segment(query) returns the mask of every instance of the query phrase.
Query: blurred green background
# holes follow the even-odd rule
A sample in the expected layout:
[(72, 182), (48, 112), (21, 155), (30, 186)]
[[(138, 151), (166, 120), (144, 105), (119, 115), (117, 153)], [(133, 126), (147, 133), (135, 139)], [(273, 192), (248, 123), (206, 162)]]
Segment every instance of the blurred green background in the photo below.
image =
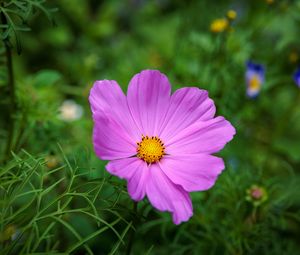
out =
[[(8, 26), (7, 16), (1, 21), (0, 82), (0, 188), (0, 254), (128, 254), (130, 249), (133, 254), (300, 254), (300, 91), (292, 77), (299, 63), (300, 45), (300, 1), (285, 0), (221, 1), (139, 0), (111, 1), (83, 0), (53, 0), (49, 1), (29, 0), (1, 0), (0, 4), (2, 13), (6, 10), (14, 27)], [(192, 194), (194, 214), (190, 221), (179, 226), (173, 225), (169, 213), (159, 213), (145, 200), (139, 203), (137, 212), (133, 210), (133, 203), (127, 194), (125, 182), (109, 175), (104, 168), (106, 162), (100, 161), (94, 154), (92, 144), (92, 120), (87, 98), (94, 80), (115, 79), (125, 91), (132, 76), (144, 69), (158, 69), (169, 77), (174, 90), (186, 86), (196, 86), (208, 90), (217, 107), (217, 115), (222, 115), (236, 127), (238, 133), (219, 155), (225, 159), (226, 169), (211, 190)], [(258, 97), (254, 99), (246, 97), (245, 71), (248, 59), (263, 64), (266, 69), (266, 78)], [(8, 43), (12, 53), (15, 89), (15, 102), (12, 107), (6, 50)], [(227, 26), (212, 32), (211, 24), (217, 19), (224, 19)], [(236, 11), (236, 17), (232, 19), (226, 17), (228, 10)], [(13, 138), (8, 146), (10, 134)]]

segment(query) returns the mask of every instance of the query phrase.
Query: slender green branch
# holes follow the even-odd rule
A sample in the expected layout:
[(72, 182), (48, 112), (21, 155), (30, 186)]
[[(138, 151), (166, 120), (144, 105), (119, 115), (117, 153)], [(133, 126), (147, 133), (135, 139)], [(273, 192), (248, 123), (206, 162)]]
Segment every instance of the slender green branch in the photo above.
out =
[(136, 228), (138, 219), (138, 215), (137, 210), (138, 203), (136, 202), (134, 202), (133, 207), (133, 217), (134, 215), (133, 223), (133, 229), (132, 229), (130, 234), (127, 248), (126, 255), (130, 255), (131, 253), (134, 239), (136, 230), (134, 228)]
[[(12, 57), (12, 52), (8, 37), (4, 39), (3, 38), (3, 42), (5, 47), (6, 62), (7, 68), (7, 75), (8, 79), (7, 82), (9, 92), (10, 102), (9, 115), (8, 134), (4, 160), (8, 159), (13, 146), (14, 131), (15, 125), (15, 116), (16, 104), (15, 87), (13, 70)], [(4, 26), (8, 24), (6, 16), (1, 11), (1, 22)]]

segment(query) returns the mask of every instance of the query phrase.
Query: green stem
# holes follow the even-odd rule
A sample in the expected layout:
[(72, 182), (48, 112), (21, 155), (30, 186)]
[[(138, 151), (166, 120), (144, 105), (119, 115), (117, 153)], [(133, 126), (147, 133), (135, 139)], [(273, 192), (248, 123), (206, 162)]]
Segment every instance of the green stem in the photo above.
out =
[(251, 219), (253, 224), (255, 224), (257, 220), (257, 208), (255, 205), (254, 207), (251, 214)]
[[(8, 37), (4, 39), (3, 38), (4, 47), (5, 45), (5, 50), (7, 69), (8, 82), (7, 83), (9, 92), (10, 102), (9, 117), (8, 132), (7, 145), (6, 143), (5, 155), (4, 159), (7, 160), (10, 156), (11, 151), (13, 146), (13, 142), (15, 123), (15, 116), (16, 104), (15, 87), (13, 70), (12, 57), (12, 52)], [(1, 23), (4, 25), (8, 24), (5, 16), (2, 11), (1, 14)]]
[(130, 255), (131, 253), (134, 239), (136, 230), (135, 229), (137, 225), (138, 219), (137, 209), (138, 203), (136, 202), (134, 202), (133, 209), (133, 217), (134, 215), (133, 224), (133, 229), (131, 231), (129, 238), (129, 240), (127, 248), (126, 255)]

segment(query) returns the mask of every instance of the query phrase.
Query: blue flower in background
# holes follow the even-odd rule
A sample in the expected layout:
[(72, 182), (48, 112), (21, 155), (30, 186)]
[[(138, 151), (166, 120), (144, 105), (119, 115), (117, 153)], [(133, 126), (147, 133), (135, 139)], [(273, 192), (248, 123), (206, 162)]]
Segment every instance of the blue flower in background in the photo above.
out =
[(247, 88), (246, 93), (248, 97), (252, 98), (256, 97), (259, 93), (264, 82), (265, 78), (265, 69), (263, 65), (255, 63), (251, 61), (248, 61), (246, 64), (246, 69), (247, 67), (246, 74), (246, 82)]
[(299, 67), (294, 74), (294, 80), (297, 86), (300, 88), (300, 67)]

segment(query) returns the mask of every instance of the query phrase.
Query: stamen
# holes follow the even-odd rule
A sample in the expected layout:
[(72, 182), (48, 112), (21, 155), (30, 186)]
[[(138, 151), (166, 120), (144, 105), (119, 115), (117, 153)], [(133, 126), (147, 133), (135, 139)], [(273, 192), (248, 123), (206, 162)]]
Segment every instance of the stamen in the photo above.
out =
[(155, 136), (150, 137), (148, 136), (143, 136), (142, 134), (142, 140), (139, 142), (137, 142), (137, 156), (149, 164), (157, 162), (165, 155), (165, 148), (163, 143), (160, 139), (159, 137)]

